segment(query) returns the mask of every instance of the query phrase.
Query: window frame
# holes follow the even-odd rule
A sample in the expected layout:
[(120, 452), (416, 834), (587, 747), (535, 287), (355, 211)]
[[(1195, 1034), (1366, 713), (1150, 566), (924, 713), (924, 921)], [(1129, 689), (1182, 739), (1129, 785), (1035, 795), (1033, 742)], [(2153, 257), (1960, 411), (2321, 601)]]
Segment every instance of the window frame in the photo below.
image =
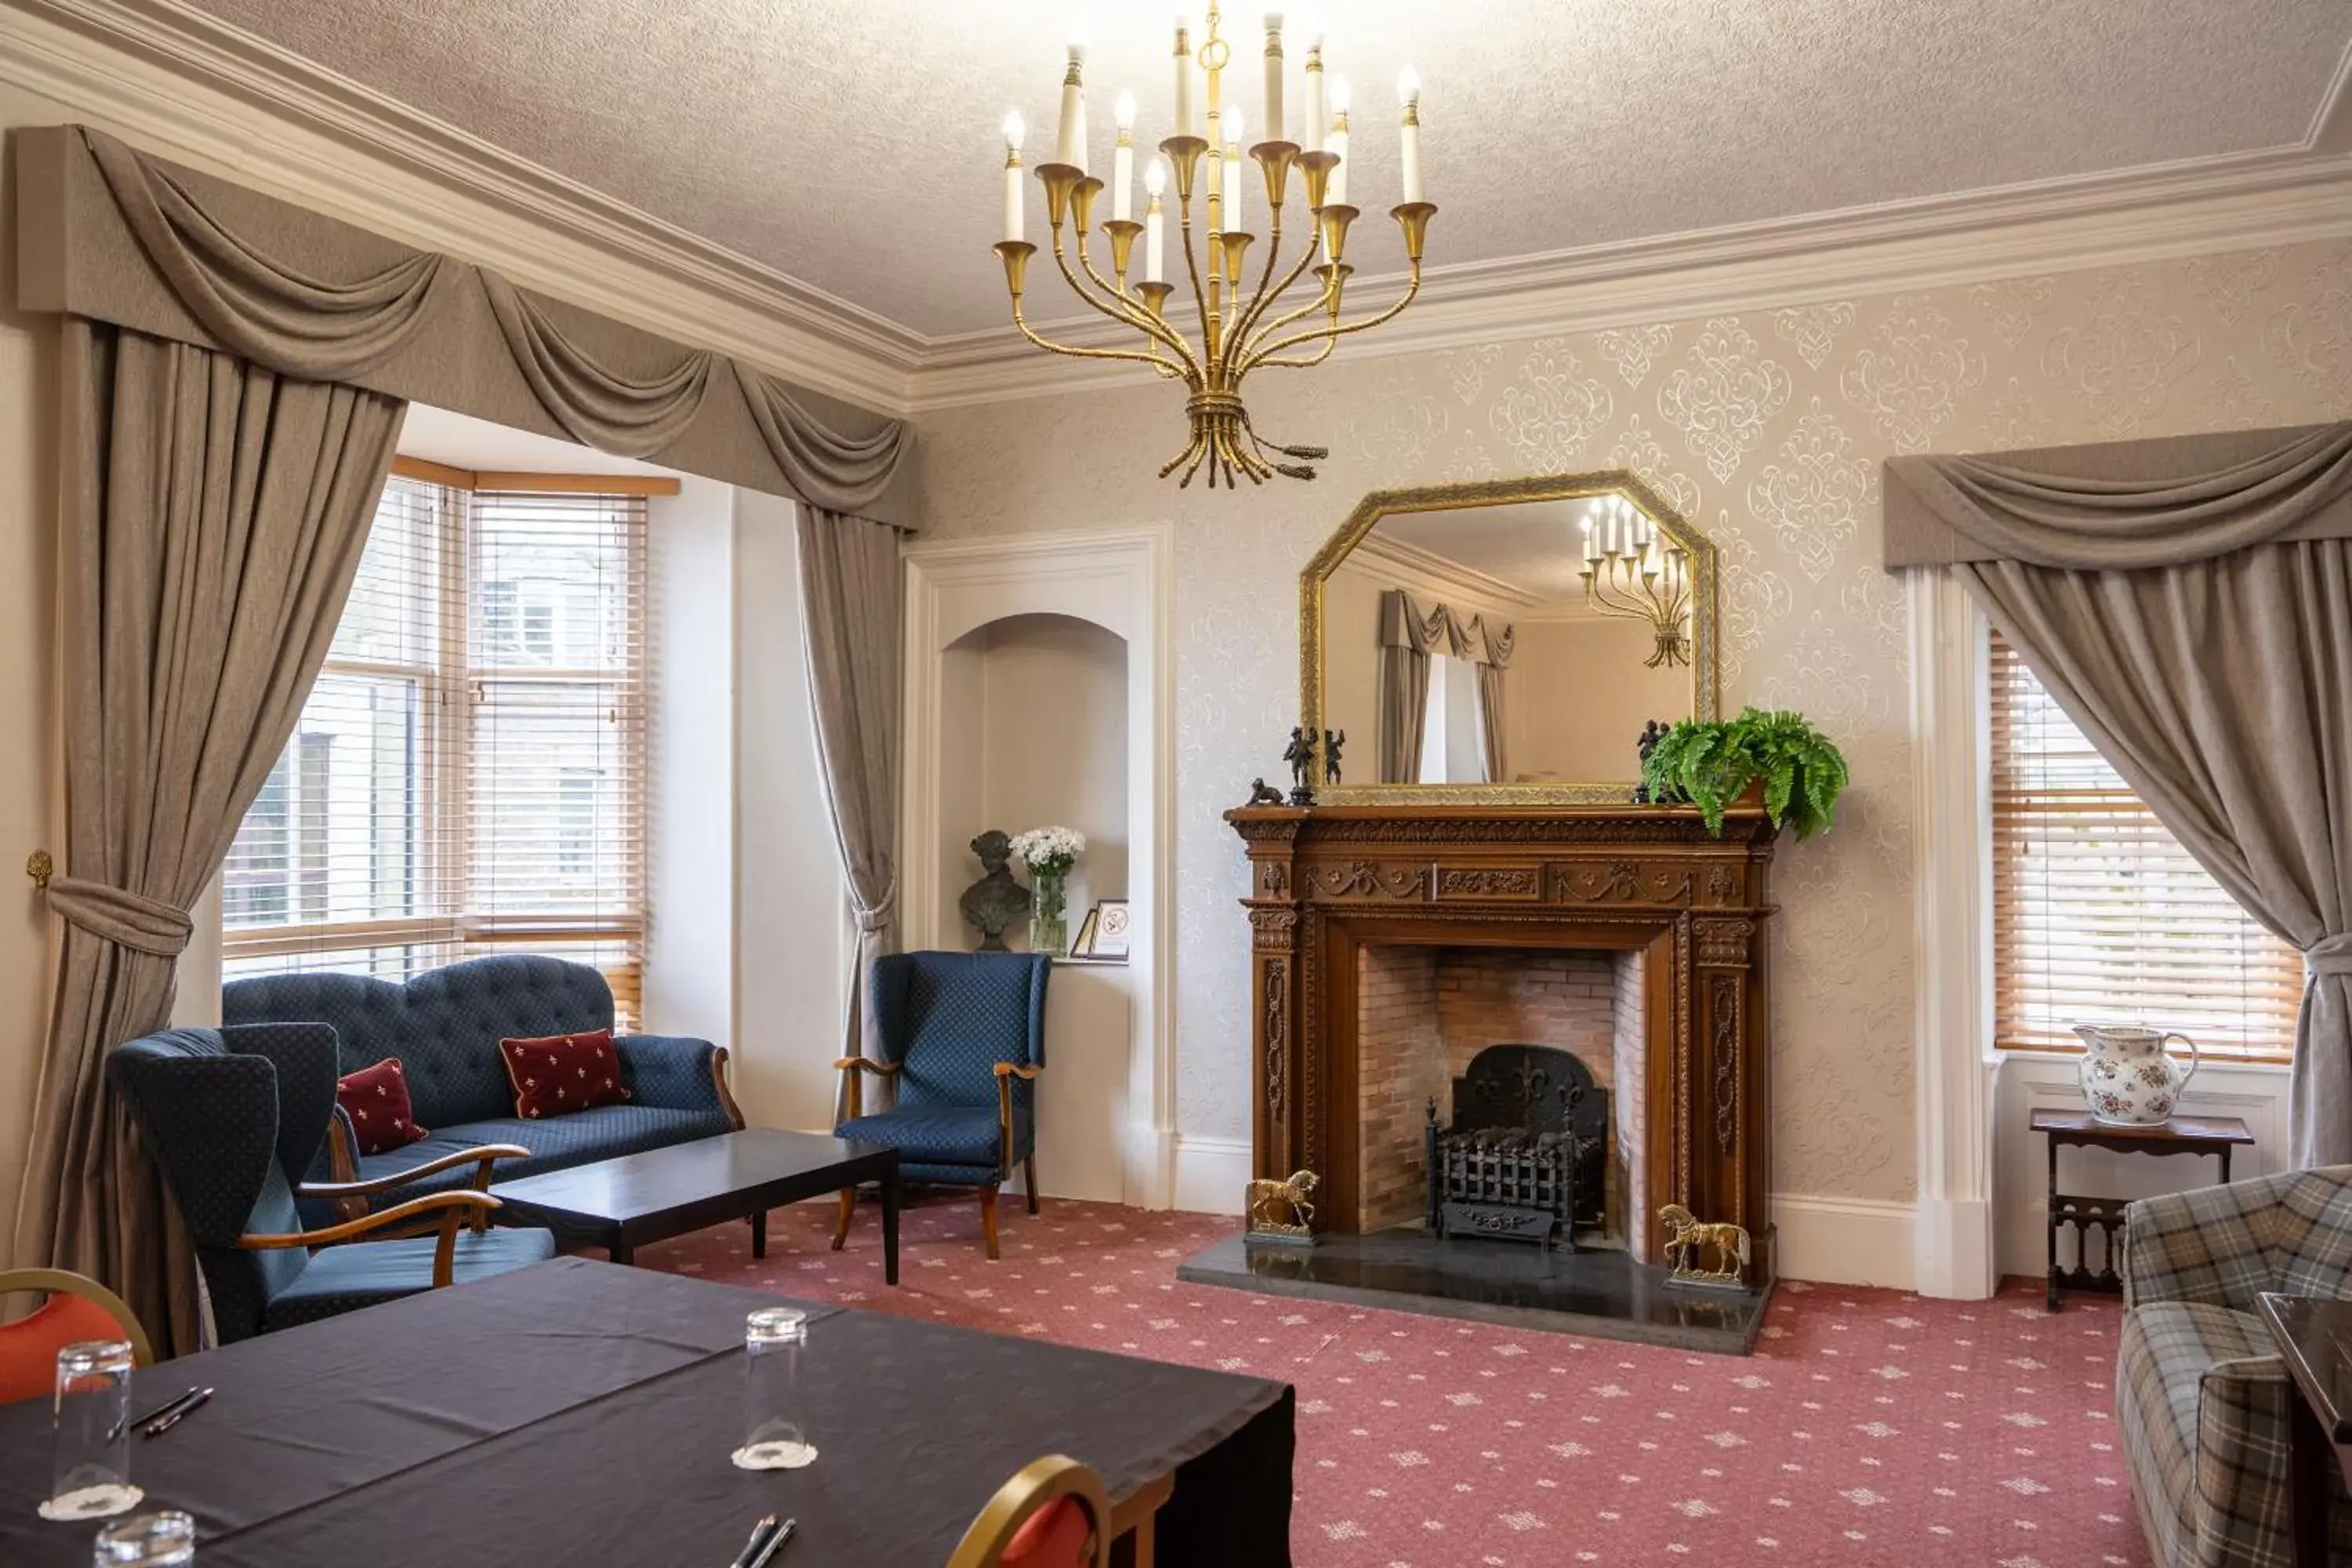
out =
[[(619, 501), (640, 509), (623, 531), (625, 624), (621, 665), (572, 668), (496, 663), (485, 636), (478, 635), (469, 587), (489, 587), (480, 563), (483, 531), (474, 524), (477, 489), (450, 480), (472, 475), (398, 474), (432, 494), (436, 569), (431, 592), (439, 621), (413, 660), (358, 658), (329, 651), (316, 681), (342, 677), (410, 682), (416, 704), (415, 887), (444, 897), (454, 908), (363, 920), (285, 921), (268, 925), (222, 924), (222, 965), (304, 954), (400, 948), (418, 950), (425, 968), (501, 948), (619, 946), (628, 957), (615, 965), (589, 955), (614, 990), (617, 1024), (635, 1025), (641, 995), (648, 925), (651, 742), (648, 703), (653, 662), (646, 497), (672, 491), (624, 481), (608, 489), (567, 475), (544, 489), (502, 481), (497, 492)], [(634, 792), (638, 829), (630, 838), (624, 911), (584, 916), (529, 910), (497, 915), (474, 910), (476, 833), (472, 814), (478, 738), (492, 708), (492, 686), (530, 684), (605, 686), (615, 692), (612, 721), (635, 746), (623, 762), (624, 787)], [(286, 862), (287, 910), (300, 908), (299, 861), (304, 795), (289, 777), (283, 823), (276, 829)], [(523, 655), (524, 595), (518, 585), (509, 598), (510, 654)], [(549, 600), (551, 645), (562, 652), (564, 615)], [(293, 757), (301, 739), (299, 728), (281, 757)]]
[[(2018, 900), (2002, 893), (2004, 829), (2000, 825), (2003, 727), (1999, 716), (2004, 639), (1980, 615), (1977, 620), (1979, 717), (1981, 723), (1980, 823), (1984, 897), (1984, 1023), (1988, 1048), (1996, 1054), (2060, 1059), (2081, 1057), (2082, 1045), (2052, 1037), (2021, 1037), (2011, 1026), (2015, 1013), (2006, 971), (2012, 959), (2012, 936), (2005, 932), (2004, 911)], [(2291, 1014), (2279, 1020), (2266, 1043), (2259, 1045), (2213, 1044), (2206, 1036), (2196, 1036), (2204, 1060), (2234, 1068), (2283, 1068), (2291, 1066), (2295, 1026)], [(2107, 993), (2101, 997), (2101, 1011), (2083, 1013), (2084, 1021), (2107, 1022), (2145, 1017), (2155, 1027), (2168, 1028), (2179, 1023)], [(2118, 794), (2144, 815), (2147, 828), (2171, 841), (2176, 853), (2210, 883), (2211, 879), (2125, 782)], [(2245, 914), (2258, 939), (2276, 945), (2273, 957), (2294, 954), (2294, 949)], [(2041, 682), (2012, 647), (2007, 656), (2037, 689)], [(2179, 868), (2168, 862), (2158, 870)]]

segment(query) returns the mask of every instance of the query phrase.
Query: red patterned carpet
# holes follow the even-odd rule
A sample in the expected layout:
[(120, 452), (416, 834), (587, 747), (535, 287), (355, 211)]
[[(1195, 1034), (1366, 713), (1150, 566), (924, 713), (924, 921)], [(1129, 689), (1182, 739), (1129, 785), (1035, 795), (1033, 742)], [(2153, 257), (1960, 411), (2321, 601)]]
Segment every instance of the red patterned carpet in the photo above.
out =
[(1235, 1222), (1057, 1201), (1034, 1220), (1008, 1202), (1001, 1264), (983, 1258), (975, 1204), (910, 1211), (902, 1235), (902, 1288), (880, 1284), (878, 1216), (864, 1208), (845, 1252), (829, 1251), (830, 1203), (777, 1211), (768, 1259), (751, 1260), (747, 1228), (734, 1225), (639, 1253), (644, 1265), (985, 1329), (1286, 1380), (1299, 1391), (1295, 1550), (1300, 1568), (1549, 1568), (1583, 1563), (1972, 1564), (1990, 1568), (2143, 1568), (2147, 1562), (2115, 1440), (2112, 1384), (2117, 1304), (2092, 1300), (2048, 1317), (2035, 1290), (2014, 1287), (1991, 1302), (1952, 1304), (1884, 1290), (1783, 1285), (1755, 1357), (1707, 1356), (1180, 1284), (1176, 1264)]

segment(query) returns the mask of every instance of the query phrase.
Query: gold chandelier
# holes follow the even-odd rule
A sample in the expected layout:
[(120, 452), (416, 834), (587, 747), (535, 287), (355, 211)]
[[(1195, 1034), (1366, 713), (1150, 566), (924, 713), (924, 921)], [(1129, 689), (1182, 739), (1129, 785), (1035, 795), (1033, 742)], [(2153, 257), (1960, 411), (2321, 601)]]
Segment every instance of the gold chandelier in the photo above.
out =
[[(1072, 357), (1139, 362), (1188, 386), (1189, 445), (1160, 470), (1162, 479), (1181, 468), (1183, 487), (1205, 468), (1208, 486), (1235, 487), (1237, 474), (1259, 484), (1276, 473), (1310, 480), (1328, 448), (1269, 443), (1255, 432), (1240, 390), (1245, 375), (1258, 368), (1307, 368), (1323, 363), (1339, 339), (1394, 319), (1418, 294), (1426, 227), (1436, 208), (1425, 200), (1420, 163), (1418, 81), (1409, 68), (1399, 79), (1402, 202), (1391, 210), (1402, 231), (1411, 277), (1403, 295), (1386, 310), (1342, 322), (1348, 229), (1360, 212), (1348, 203), (1349, 98), (1344, 79), (1325, 80), (1319, 36), (1308, 41), (1300, 141), (1286, 140), (1281, 16), (1266, 16), (1264, 121), (1268, 139), (1246, 148), (1264, 177), (1267, 244), (1254, 289), (1244, 296), (1244, 259), (1256, 237), (1246, 226), (1243, 173), (1244, 113), (1223, 100), (1223, 76), (1231, 54), (1212, 0), (1196, 65), (1184, 25), (1175, 28), (1175, 133), (1164, 139), (1145, 176), (1150, 200), (1143, 221), (1132, 218), (1135, 100), (1118, 95), (1111, 216), (1100, 225), (1109, 237), (1110, 278), (1105, 279), (1087, 244), (1105, 182), (1088, 174), (1082, 44), (1071, 44), (1062, 90), (1055, 159), (1034, 171), (1045, 191), (1054, 258), (1070, 287), (1093, 309), (1142, 335), (1143, 348), (1091, 348), (1050, 342), (1028, 325), (1023, 308), (1026, 265), (1037, 247), (1024, 239), (1023, 123), (1017, 110), (1005, 120), (1004, 238), (994, 247), (1003, 264), (1015, 327), (1036, 346)], [(1176, 286), (1165, 278), (1163, 196), (1172, 171), (1184, 267), (1196, 306), (1197, 333), (1166, 308)], [(1301, 253), (1281, 272), (1285, 206), (1293, 169), (1302, 176), (1311, 221)], [(1205, 74), (1205, 136), (1195, 132), (1192, 109), (1196, 71)], [(1317, 287), (1288, 309), (1280, 302), (1311, 268)], [(1194, 193), (1202, 194), (1204, 245), (1195, 249)], [(1142, 277), (1129, 281), (1137, 239), (1144, 239)]]
[(1647, 621), (1655, 631), (1655, 645), (1646, 668), (1683, 666), (1689, 662), (1690, 570), (1686, 550), (1621, 494), (1594, 500), (1581, 521), (1583, 566), (1580, 573), (1588, 602), (1602, 614)]

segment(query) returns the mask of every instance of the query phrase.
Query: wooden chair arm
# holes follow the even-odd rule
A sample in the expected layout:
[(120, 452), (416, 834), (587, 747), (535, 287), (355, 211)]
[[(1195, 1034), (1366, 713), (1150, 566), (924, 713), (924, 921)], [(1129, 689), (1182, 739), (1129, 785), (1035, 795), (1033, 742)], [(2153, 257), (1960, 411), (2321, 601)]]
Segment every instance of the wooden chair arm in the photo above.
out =
[(1043, 1067), (1000, 1061), (992, 1065), (998, 1091), (1000, 1128), (1000, 1173), (1009, 1177), (1014, 1159), (1014, 1134), (1012, 1097), (1012, 1080), (1016, 1076), (1025, 1081), (1035, 1080)]
[(837, 1058), (834, 1066), (845, 1074), (843, 1103), (846, 1120), (856, 1120), (863, 1115), (861, 1069), (887, 1080), (895, 1079), (900, 1073), (900, 1064), (884, 1062), (860, 1056)]
[(499, 1200), (472, 1190), (455, 1190), (421, 1195), (376, 1213), (320, 1229), (282, 1234), (251, 1233), (238, 1237), (236, 1246), (242, 1249), (267, 1249), (320, 1247), (354, 1239), (428, 1213), (446, 1209), (446, 1221), (453, 1223), (472, 1212), (487, 1213), (500, 1207)]
[(362, 1181), (301, 1184), (296, 1188), (298, 1197), (338, 1199), (372, 1195), (468, 1163), (479, 1163), (474, 1191), (487, 1190), (494, 1161), (504, 1158), (530, 1158), (530, 1151), (520, 1145), (492, 1143), (450, 1152), (398, 1173)]

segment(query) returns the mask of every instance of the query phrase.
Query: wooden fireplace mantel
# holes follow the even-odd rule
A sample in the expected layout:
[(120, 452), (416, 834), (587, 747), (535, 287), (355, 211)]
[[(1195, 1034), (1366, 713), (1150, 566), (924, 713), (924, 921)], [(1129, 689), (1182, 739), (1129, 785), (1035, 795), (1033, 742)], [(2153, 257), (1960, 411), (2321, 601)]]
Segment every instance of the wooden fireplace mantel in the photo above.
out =
[[(1637, 951), (1644, 955), (1645, 1164), (1650, 1207), (1678, 1202), (1701, 1219), (1743, 1225), (1755, 1241), (1749, 1284), (1772, 1278), (1767, 1184), (1769, 1166), (1769, 874), (1776, 836), (1759, 805), (1734, 806), (1720, 838), (1710, 836), (1695, 807), (1632, 805), (1347, 805), (1317, 807), (1249, 806), (1224, 814), (1246, 845), (1251, 868), (1253, 1150), (1255, 1174), (1271, 1178), (1309, 1169), (1320, 1178), (1318, 1226), (1342, 1232), (1358, 1228), (1358, 952), (1378, 944)], [(1663, 1240), (1654, 1214), (1635, 1217), (1649, 1228), (1651, 1257)]]

